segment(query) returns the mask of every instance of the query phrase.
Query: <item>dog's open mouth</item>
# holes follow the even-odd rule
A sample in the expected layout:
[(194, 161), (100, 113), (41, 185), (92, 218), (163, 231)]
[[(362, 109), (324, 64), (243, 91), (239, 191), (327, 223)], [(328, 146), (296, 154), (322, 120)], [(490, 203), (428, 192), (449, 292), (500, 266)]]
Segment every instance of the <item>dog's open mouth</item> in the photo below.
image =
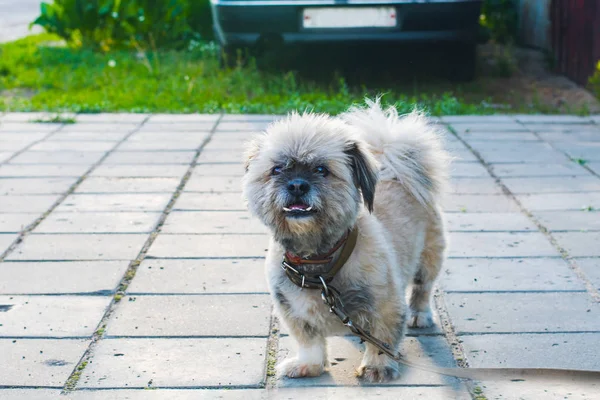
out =
[(305, 203), (299, 201), (292, 203), (287, 206), (283, 207), (283, 211), (289, 216), (297, 217), (306, 216), (310, 215), (315, 212), (313, 207)]

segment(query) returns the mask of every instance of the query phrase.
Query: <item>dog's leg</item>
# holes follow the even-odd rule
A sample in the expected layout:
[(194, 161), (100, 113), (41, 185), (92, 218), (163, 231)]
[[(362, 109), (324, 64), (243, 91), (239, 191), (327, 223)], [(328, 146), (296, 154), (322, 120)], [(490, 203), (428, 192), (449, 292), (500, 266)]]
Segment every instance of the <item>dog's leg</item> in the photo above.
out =
[[(382, 308), (383, 312), (380, 319), (372, 321), (370, 329), (372, 335), (378, 339), (390, 345), (392, 349), (397, 349), (404, 335), (406, 324), (405, 318), (406, 314), (406, 305), (400, 296), (397, 304), (389, 304), (388, 307)], [(386, 382), (395, 379), (399, 377), (399, 364), (381, 352), (378, 348), (367, 342), (365, 345), (365, 353), (361, 364), (357, 371), (358, 376), (370, 382)]]
[(299, 348), (296, 357), (286, 359), (277, 366), (279, 376), (287, 376), (291, 378), (310, 377), (320, 376), (328, 364), (327, 359), (326, 340), (324, 336), (308, 323), (293, 319), (288, 319), (286, 322), (291, 332), (291, 336), (297, 341)]
[(430, 223), (426, 235), (425, 246), (420, 258), (420, 263), (413, 280), (410, 301), (410, 307), (412, 316), (409, 323), (412, 328), (425, 328), (433, 325), (433, 318), (431, 308), (431, 297), (434, 283), (441, 269), (444, 257), (444, 253), (446, 242), (442, 222), (437, 213)]

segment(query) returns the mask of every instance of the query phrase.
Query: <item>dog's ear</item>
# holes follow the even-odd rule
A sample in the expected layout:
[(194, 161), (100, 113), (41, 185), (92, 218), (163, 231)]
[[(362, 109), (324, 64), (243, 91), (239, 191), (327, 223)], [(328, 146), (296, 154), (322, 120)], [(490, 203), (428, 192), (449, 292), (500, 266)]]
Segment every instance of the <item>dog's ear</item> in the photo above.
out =
[(355, 183), (361, 191), (365, 205), (371, 213), (373, 210), (374, 198), (377, 179), (377, 171), (375, 163), (370, 154), (366, 153), (362, 146), (353, 141), (345, 151), (345, 153), (349, 156)]
[(263, 138), (259, 136), (255, 136), (251, 141), (247, 142), (244, 154), (244, 164), (245, 172), (247, 172), (249, 168), (251, 161), (257, 157), (261, 150)]

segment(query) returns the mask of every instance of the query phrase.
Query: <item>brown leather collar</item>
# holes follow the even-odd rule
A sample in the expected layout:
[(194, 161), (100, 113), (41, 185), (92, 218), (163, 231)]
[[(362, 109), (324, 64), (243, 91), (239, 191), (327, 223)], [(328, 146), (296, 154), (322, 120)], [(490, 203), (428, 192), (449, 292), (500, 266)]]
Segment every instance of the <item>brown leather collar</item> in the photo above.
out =
[[(301, 258), (286, 251), (282, 263), (282, 267), (290, 281), (301, 288), (319, 289), (323, 289), (323, 283), (329, 283), (341, 269), (347, 261), (355, 248), (358, 234), (358, 229), (355, 227), (345, 234), (328, 253), (309, 258)], [(329, 264), (323, 273), (315, 274), (304, 273), (302, 265), (317, 265), (319, 264)], [(343, 246), (342, 251), (336, 262), (332, 264), (333, 254)]]

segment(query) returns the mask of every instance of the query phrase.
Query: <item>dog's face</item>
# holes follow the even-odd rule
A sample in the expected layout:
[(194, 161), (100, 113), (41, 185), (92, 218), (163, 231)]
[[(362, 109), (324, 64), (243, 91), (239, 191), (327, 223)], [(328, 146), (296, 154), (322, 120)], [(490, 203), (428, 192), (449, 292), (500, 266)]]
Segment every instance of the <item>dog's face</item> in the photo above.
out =
[(251, 212), (270, 228), (276, 240), (284, 242), (302, 237), (309, 242), (309, 237), (326, 241), (329, 237), (337, 239), (355, 223), (361, 203), (361, 194), (368, 209), (372, 210), (376, 178), (374, 161), (365, 148), (365, 144), (356, 138), (349, 126), (338, 120), (327, 116), (310, 114), (301, 115), (293, 114), (285, 119), (271, 125), (264, 134), (256, 138), (249, 146), (246, 157), (246, 174), (244, 178), (244, 194)]

